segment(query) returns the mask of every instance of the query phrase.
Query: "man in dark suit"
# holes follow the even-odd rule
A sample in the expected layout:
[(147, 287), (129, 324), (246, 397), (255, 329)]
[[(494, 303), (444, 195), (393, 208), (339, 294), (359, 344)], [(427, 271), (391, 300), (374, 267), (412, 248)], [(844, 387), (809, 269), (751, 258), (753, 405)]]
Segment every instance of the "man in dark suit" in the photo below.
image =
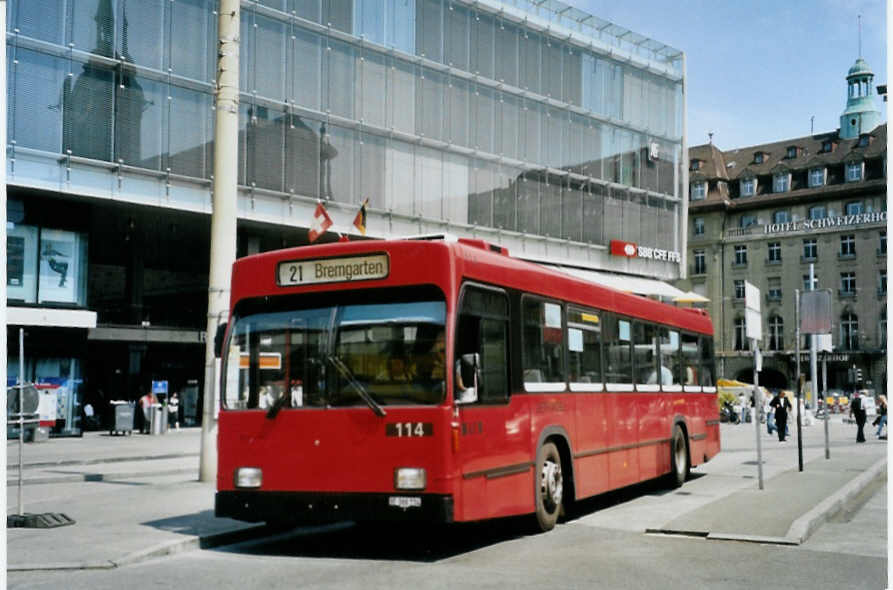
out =
[(851, 403), (851, 413), (855, 418), (857, 425), (857, 437), (856, 441), (859, 443), (865, 443), (865, 438), (863, 430), (866, 420), (866, 410), (863, 403), (862, 392), (857, 390), (854, 394)]
[(787, 421), (788, 413), (792, 408), (791, 403), (783, 392), (779, 391), (770, 403), (770, 407), (774, 408), (776, 425), (777, 425), (779, 442), (786, 442), (785, 439), (787, 432)]

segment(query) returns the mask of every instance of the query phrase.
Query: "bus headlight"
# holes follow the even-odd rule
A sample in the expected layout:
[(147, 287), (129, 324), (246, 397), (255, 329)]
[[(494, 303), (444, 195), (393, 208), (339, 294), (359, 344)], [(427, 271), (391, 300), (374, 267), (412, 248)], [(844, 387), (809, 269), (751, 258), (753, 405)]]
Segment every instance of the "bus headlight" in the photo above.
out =
[(261, 487), (262, 479), (262, 471), (260, 468), (250, 467), (241, 467), (235, 470), (234, 484), (236, 488), (257, 488)]
[(401, 490), (423, 490), (426, 486), (426, 472), (424, 468), (416, 468), (404, 467), (395, 469), (395, 488)]

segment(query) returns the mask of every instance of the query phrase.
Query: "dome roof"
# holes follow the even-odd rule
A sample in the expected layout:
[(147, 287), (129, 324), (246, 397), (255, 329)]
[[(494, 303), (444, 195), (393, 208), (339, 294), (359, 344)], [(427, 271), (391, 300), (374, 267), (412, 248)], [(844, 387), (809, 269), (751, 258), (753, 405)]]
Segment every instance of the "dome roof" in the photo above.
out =
[(873, 73), (865, 60), (860, 56), (855, 62), (853, 66), (849, 69), (848, 73), (847, 78), (860, 75), (873, 75)]

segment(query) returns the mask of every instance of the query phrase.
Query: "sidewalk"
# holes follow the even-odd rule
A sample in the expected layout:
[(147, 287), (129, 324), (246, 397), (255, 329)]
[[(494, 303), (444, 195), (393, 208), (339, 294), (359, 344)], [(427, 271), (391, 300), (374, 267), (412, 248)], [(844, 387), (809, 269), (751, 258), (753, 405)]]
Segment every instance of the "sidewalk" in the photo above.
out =
[[(264, 526), (213, 517), (215, 484), (197, 482), (201, 430), (192, 428), (157, 436), (112, 437), (106, 433), (88, 433), (81, 439), (57, 439), (24, 445), (24, 509), (28, 513), (63, 512), (76, 521), (74, 525), (50, 529), (8, 528), (7, 570), (112, 568), (177, 552), (232, 543), (268, 534)], [(722, 425), (723, 452), (705, 465), (693, 470), (694, 477), (678, 491), (665, 494), (644, 494), (620, 505), (589, 513), (578, 521), (584, 525), (659, 533), (690, 534), (714, 539), (799, 544), (843, 503), (886, 472), (886, 441), (877, 441), (870, 430), (868, 444), (855, 444), (855, 428), (836, 419), (831, 425), (831, 460), (824, 460), (824, 435), (821, 423), (804, 429), (806, 467), (803, 473), (797, 471), (797, 438), (781, 445), (762, 428), (765, 490), (757, 490), (754, 425)], [(7, 443), (7, 514), (17, 512), (18, 442)]]

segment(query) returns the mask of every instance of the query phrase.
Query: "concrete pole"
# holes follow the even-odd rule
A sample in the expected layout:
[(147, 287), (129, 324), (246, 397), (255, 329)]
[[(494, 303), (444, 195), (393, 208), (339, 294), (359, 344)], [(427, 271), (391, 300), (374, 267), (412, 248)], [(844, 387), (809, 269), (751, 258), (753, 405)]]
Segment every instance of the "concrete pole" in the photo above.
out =
[[(796, 391), (796, 397), (799, 411), (799, 402), (801, 398), (800, 375), (801, 375), (800, 366), (800, 290), (796, 288), (795, 293), (795, 345), (796, 367), (795, 375)], [(799, 471), (803, 472), (802, 432), (799, 428), (800, 425), (798, 413), (798, 464)]]
[[(824, 416), (825, 451), (825, 456), (826, 460), (830, 458), (829, 433), (829, 409), (826, 404)], [(823, 353), (822, 366), (823, 399), (826, 399), (827, 395), (827, 352)]]
[(216, 479), (217, 456), (216, 441), (217, 435), (216, 412), (218, 401), (215, 393), (217, 377), (214, 344), (218, 324), (226, 319), (229, 307), (232, 265), (236, 257), (238, 140), (240, 7), (239, 0), (220, 0), (218, 8), (218, 49), (214, 155), (213, 200), (211, 232), (208, 309), (207, 318), (204, 395), (199, 480), (207, 483)]
[[(8, 407), (7, 393), (7, 364), (8, 360), (7, 343), (7, 217), (5, 204), (7, 200), (7, 158), (4, 157), (3, 165), (0, 169), (0, 201), (5, 205), (1, 207), (0, 218), (0, 256), (3, 262), (0, 266), (0, 304), (2, 308), (0, 315), (0, 383), (2, 383), (3, 398), (2, 403), (3, 407)], [(0, 138), (5, 153), (7, 143), (7, 68), (6, 43), (0, 43)], [(0, 0), (0, 31), (6, 32), (7, 26), (6, 19), (7, 11), (7, 0)], [(0, 469), (3, 473), (7, 473), (7, 457), (5, 452), (0, 460)], [(6, 527), (2, 527), (0, 538), (3, 547), (7, 547), (7, 534)], [(0, 494), (4, 506), (8, 506), (7, 499), (7, 486), (3, 485)]]
[[(760, 491), (764, 489), (764, 483), (763, 476), (761, 439), (759, 413), (762, 406), (762, 398), (761, 391), (759, 387), (759, 371), (761, 363), (760, 358), (760, 352), (757, 340), (752, 340), (754, 359), (754, 363), (753, 380), (754, 384), (753, 395), (754, 405), (753, 420), (755, 427), (757, 454), (758, 476), (758, 483)], [(742, 415), (744, 412), (744, 408), (742, 408)]]
[[(810, 376), (812, 383), (811, 391), (813, 398), (813, 405), (815, 405), (818, 388), (817, 353), (817, 335), (811, 333), (810, 338)], [(815, 291), (814, 263), (810, 263), (810, 269), (809, 273), (810, 279), (810, 291)]]

